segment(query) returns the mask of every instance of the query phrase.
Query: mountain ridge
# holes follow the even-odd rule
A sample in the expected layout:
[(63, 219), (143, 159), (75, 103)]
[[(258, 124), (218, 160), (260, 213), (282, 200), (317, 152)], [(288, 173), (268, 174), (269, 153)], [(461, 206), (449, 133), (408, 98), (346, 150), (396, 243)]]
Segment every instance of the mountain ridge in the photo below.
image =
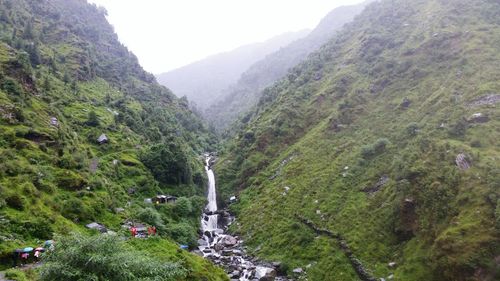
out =
[(351, 21), (370, 1), (366, 1), (360, 4), (349, 6), (341, 6), (336, 8), (329, 12), (311, 32), (305, 37), (295, 41), (251, 65), (239, 78), (235, 84), (224, 90), (224, 94), (218, 97), (213, 106), (207, 109), (203, 114), (215, 127), (220, 132), (230, 129), (233, 122), (243, 115), (252, 107), (256, 105), (263, 89), (285, 76), (288, 70), (298, 64), (307, 57), (307, 55), (316, 50), (329, 40), (343, 25)]
[(306, 35), (310, 31), (307, 29), (295, 32), (289, 32), (282, 34), (261, 42), (245, 45), (229, 51), (213, 55), (185, 66), (157, 75), (159, 83), (172, 89), (179, 97), (186, 96), (190, 102), (201, 109), (208, 107), (213, 99), (219, 95), (221, 90), (232, 84), (247, 67), (255, 61), (268, 54), (293, 41)]

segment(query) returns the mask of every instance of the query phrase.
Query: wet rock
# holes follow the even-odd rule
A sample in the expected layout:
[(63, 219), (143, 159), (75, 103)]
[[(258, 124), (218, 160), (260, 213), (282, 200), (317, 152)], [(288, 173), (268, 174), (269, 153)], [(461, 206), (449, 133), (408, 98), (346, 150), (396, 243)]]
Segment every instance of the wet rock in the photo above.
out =
[(228, 250), (224, 249), (223, 251), (222, 249), (222, 255), (225, 256), (231, 256), (233, 255), (233, 251), (232, 250)]
[(232, 247), (239, 243), (238, 242), (236, 238), (230, 235), (228, 235), (223, 237), (221, 243), (226, 247)]
[(202, 239), (198, 239), (197, 243), (198, 243), (199, 246), (208, 246), (208, 244), (206, 240)]
[(258, 266), (255, 271), (255, 278), (260, 281), (274, 281), (277, 275), (277, 273), (275, 269), (266, 267)]
[(241, 275), (241, 272), (236, 270), (236, 271), (231, 272), (229, 277), (232, 278), (234, 278), (239, 279)]

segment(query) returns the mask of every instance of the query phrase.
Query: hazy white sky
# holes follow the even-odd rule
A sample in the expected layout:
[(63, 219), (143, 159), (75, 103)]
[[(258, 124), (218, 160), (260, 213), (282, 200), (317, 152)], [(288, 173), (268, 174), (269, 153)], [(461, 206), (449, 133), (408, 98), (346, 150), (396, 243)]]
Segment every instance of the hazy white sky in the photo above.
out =
[(210, 55), (230, 50), (243, 45), (263, 41), (272, 37), (288, 31), (297, 31), (306, 28), (313, 28), (329, 11), (338, 6), (359, 3), (364, 0), (87, 0), (106, 8), (108, 12), (108, 19), (114, 27), (121, 41), (133, 52), (137, 55), (143, 67), (148, 71), (156, 74), (176, 68), (204, 58)]

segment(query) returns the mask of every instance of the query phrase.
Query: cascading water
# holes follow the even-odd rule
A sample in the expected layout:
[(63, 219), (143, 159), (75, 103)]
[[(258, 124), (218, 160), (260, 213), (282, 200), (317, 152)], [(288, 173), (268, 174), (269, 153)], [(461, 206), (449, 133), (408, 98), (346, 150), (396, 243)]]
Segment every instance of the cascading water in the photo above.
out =
[(218, 215), (213, 213), (217, 211), (216, 191), (215, 182), (215, 177), (213, 171), (210, 166), (210, 156), (206, 155), (206, 164), (205, 168), (208, 178), (208, 196), (207, 194), (208, 203), (206, 209), (210, 214), (205, 217), (202, 221), (202, 229), (204, 233), (207, 231), (211, 232), (217, 229), (218, 225)]
[[(267, 277), (265, 280), (272, 280), (268, 276), (276, 276), (276, 271), (270, 266), (256, 265), (250, 261), (251, 257), (246, 256), (240, 241), (235, 237), (225, 234), (223, 228), (227, 230), (227, 225), (231, 224), (234, 218), (230, 216), (228, 212), (224, 210), (218, 212), (215, 179), (214, 173), (211, 167), (212, 156), (209, 154), (205, 154), (205, 168), (208, 178), (208, 191), (207, 198), (208, 202), (201, 220), (201, 226), (204, 238), (199, 240), (199, 250), (205, 258), (211, 259), (214, 263), (224, 267), (230, 278), (245, 281)], [(219, 222), (219, 214), (223, 214), (224, 221)], [(288, 280), (285, 278), (279, 277), (273, 280)]]

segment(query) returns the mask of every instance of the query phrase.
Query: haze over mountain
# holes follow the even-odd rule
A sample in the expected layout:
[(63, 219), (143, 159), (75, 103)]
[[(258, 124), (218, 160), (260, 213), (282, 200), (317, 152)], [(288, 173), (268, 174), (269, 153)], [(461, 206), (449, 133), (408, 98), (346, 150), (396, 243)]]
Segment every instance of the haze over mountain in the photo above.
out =
[(296, 40), (305, 36), (310, 32), (308, 29), (296, 32), (289, 32), (270, 39), (264, 42), (243, 46), (232, 51), (215, 55), (172, 71), (157, 75), (158, 82), (172, 90), (179, 97), (186, 96), (190, 102), (192, 102), (201, 109), (205, 109), (212, 105), (214, 100), (220, 95), (222, 90), (233, 84), (248, 67), (265, 56)]
[(290, 68), (296, 65), (308, 56), (307, 55), (316, 50), (325, 43), (345, 24), (351, 21), (358, 14), (359, 14), (370, 1), (367, 1), (361, 4), (349, 6), (344, 6), (336, 8), (323, 18), (315, 29), (310, 34), (303, 38), (295, 41), (275, 52), (269, 55), (250, 66), (240, 77), (236, 83), (225, 89), (222, 94), (218, 95), (212, 106), (207, 109), (204, 115), (219, 131), (223, 130), (238, 118), (256, 104), (261, 95), (262, 90), (284, 76)]

